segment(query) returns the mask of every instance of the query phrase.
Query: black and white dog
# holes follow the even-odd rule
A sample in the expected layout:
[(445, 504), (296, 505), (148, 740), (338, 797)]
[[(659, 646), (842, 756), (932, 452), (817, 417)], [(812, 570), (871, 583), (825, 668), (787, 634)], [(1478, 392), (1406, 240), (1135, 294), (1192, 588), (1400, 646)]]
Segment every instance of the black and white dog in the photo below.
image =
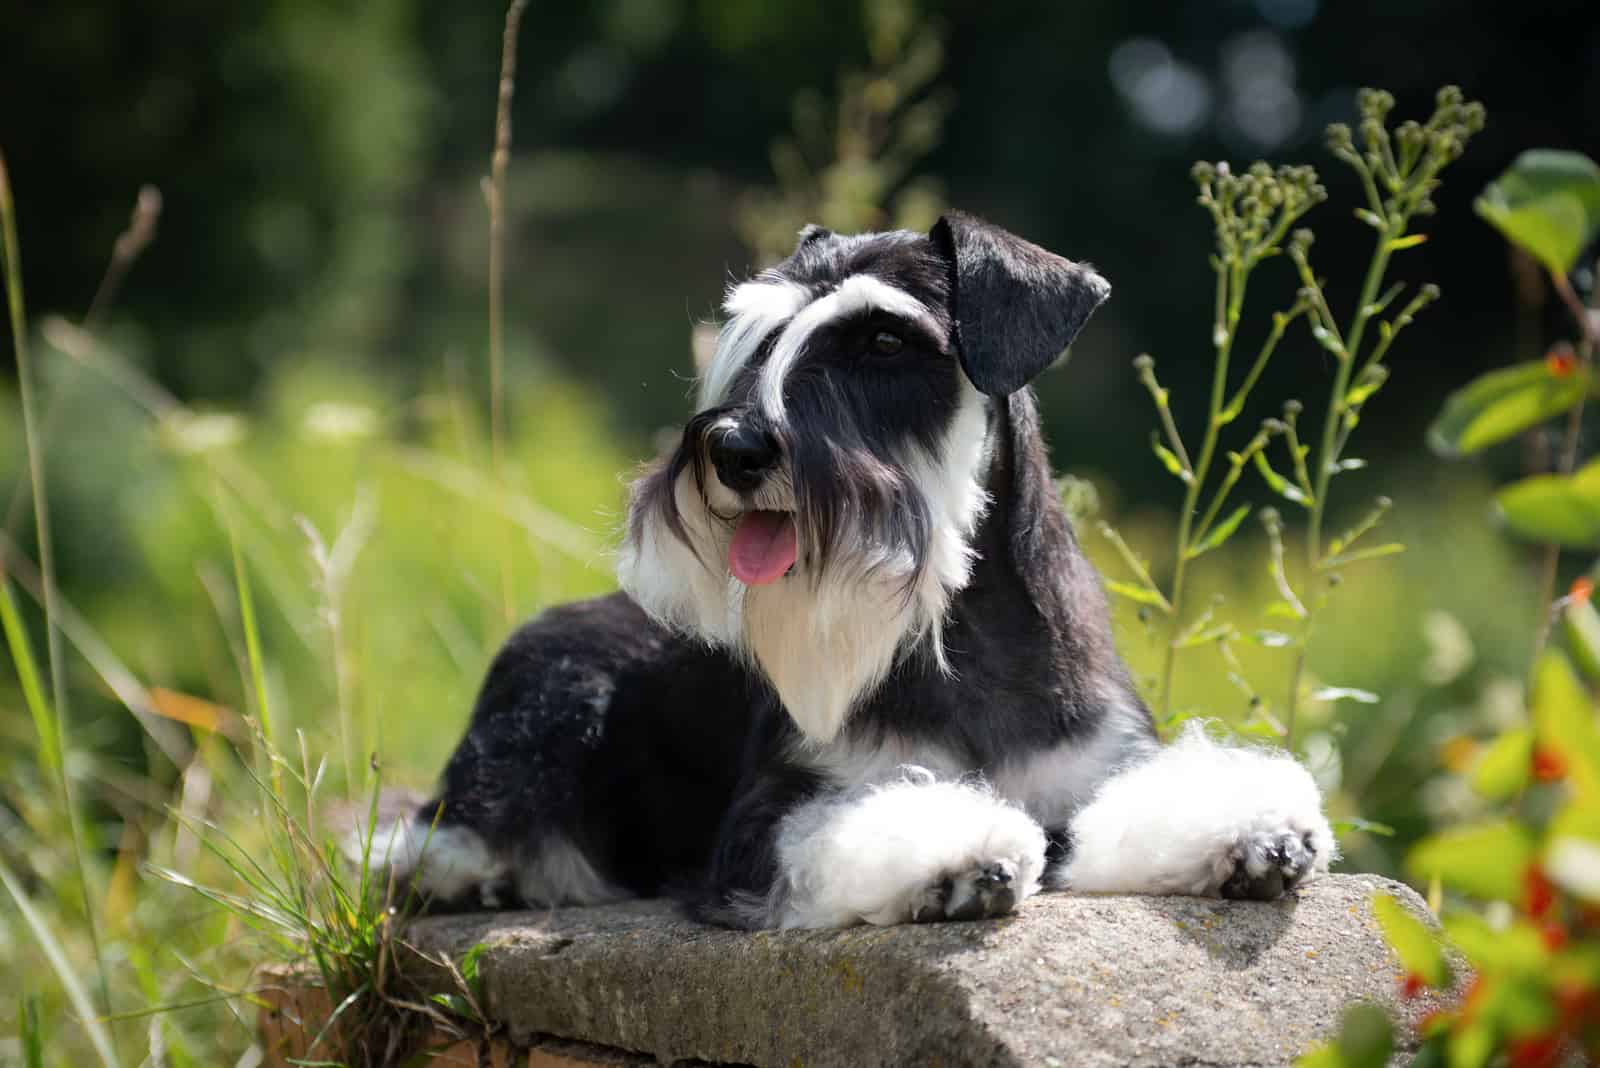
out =
[(1114, 648), (1100, 580), (1077, 546), (1051, 476), (1029, 382), (1056, 360), (1110, 290), (1101, 276), (973, 217), (951, 213), (926, 234), (905, 231), (844, 236), (810, 226), (790, 258), (727, 293), (727, 319), (679, 447), (634, 483), (619, 570), (624, 593), (550, 610), (514, 634), (494, 662), (438, 797), (389, 825), (376, 847), (438, 903), (457, 907), (579, 904), (667, 892), (686, 896), (701, 919), (740, 927), (822, 927), (984, 917), (1004, 913), (1041, 889), (1273, 898), (1327, 867), (1336, 850), (1314, 781), (1291, 757), (1213, 743), (1198, 728), (1163, 748)]

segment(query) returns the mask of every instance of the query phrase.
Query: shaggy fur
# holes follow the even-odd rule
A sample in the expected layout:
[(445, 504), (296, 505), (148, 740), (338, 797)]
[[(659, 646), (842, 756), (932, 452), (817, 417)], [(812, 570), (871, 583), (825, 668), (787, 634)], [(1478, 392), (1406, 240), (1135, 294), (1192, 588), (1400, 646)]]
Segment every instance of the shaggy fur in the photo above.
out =
[(1006, 912), (1042, 888), (1272, 898), (1327, 867), (1336, 849), (1310, 775), (1289, 757), (1212, 742), (1196, 729), (1163, 749), (1113, 645), (1103, 593), (1060, 508), (1028, 382), (1057, 359), (1110, 289), (1098, 274), (975, 218), (952, 213), (926, 235), (902, 231), (846, 237), (808, 226), (791, 258), (729, 291), (726, 323), (678, 447), (635, 480), (618, 570), (625, 593), (550, 610), (514, 634), (491, 666), (467, 733), (445, 770), (440, 794), (381, 829), (375, 840), (399, 875), (414, 875), (436, 906), (562, 905), (672, 892), (707, 921), (746, 927), (823, 927), (985, 917)]

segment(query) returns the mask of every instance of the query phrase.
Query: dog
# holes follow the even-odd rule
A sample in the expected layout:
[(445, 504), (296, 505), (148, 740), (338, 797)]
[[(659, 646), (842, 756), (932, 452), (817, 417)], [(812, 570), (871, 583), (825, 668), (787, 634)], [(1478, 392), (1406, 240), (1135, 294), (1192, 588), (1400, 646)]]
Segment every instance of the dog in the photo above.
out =
[(1042, 889), (1274, 899), (1328, 868), (1337, 849), (1312, 777), (1288, 755), (1221, 744), (1194, 728), (1164, 747), (1115, 649), (1104, 594), (1058, 500), (1030, 382), (1061, 356), (1111, 288), (1099, 274), (970, 215), (949, 213), (930, 230), (843, 235), (810, 225), (789, 258), (727, 291), (724, 324), (679, 445), (632, 483), (618, 570), (622, 593), (551, 609), (513, 634), (494, 660), (438, 795), (375, 833), (375, 847), (438, 908), (581, 905), (666, 893), (680, 897), (701, 921), (740, 928), (816, 928), (998, 917)]

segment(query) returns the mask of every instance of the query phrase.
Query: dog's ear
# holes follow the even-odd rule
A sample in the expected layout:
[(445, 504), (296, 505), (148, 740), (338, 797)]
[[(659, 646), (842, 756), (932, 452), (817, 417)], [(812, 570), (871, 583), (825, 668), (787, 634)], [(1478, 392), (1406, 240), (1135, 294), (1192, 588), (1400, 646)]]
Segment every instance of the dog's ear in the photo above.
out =
[(982, 393), (1001, 397), (1015, 392), (1052, 364), (1074, 339), (1091, 314), (1109, 296), (1110, 284), (1091, 268), (1053, 254), (979, 218), (952, 212), (941, 217), (928, 236), (950, 263), (960, 358), (967, 376)]

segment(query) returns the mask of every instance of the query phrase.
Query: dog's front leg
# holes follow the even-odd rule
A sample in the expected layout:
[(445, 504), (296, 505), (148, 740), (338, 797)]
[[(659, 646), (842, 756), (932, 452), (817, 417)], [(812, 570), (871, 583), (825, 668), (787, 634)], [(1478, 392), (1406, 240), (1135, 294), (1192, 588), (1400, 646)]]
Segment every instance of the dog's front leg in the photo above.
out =
[(1316, 874), (1324, 873), (1337, 855), (1336, 842), (1323, 812), (1320, 792), (1306, 769), (1286, 753), (1215, 743), (1195, 724), (1172, 744), (1109, 779), (1071, 823), (1072, 855), (1061, 881), (1066, 889), (1088, 892), (1195, 895), (1271, 900)]
[(1004, 914), (1037, 891), (1044, 864), (1045, 836), (1037, 822), (977, 784), (934, 781), (931, 773), (910, 768), (903, 779), (886, 785), (814, 795), (789, 811), (774, 826), (774, 879), (760, 905), (761, 927), (816, 928), (980, 918)]

